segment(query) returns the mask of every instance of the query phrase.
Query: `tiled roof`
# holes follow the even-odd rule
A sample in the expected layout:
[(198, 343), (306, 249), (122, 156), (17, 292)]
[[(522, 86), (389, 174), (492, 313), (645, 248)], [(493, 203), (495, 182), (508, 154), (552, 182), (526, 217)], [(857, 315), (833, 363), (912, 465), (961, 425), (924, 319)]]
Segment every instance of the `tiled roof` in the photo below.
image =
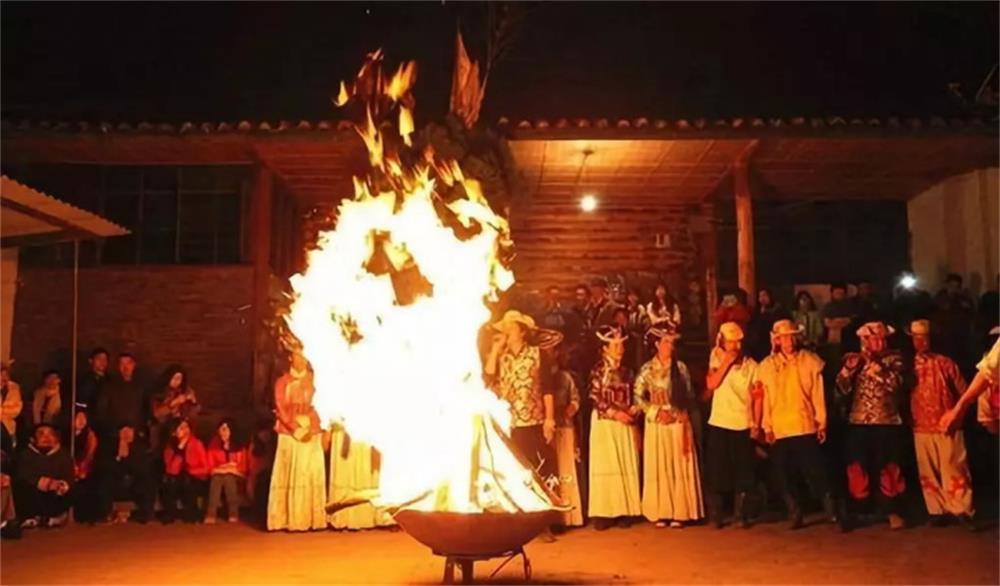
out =
[[(675, 134), (704, 132), (751, 135), (758, 132), (796, 132), (817, 133), (846, 131), (907, 132), (918, 131), (997, 132), (998, 120), (997, 116), (941, 117), (813, 117), (800, 116), (787, 118), (746, 117), (710, 119), (703, 118), (667, 120), (641, 117), (625, 119), (593, 118), (538, 120), (499, 118), (495, 127), (514, 132), (539, 132), (624, 131)], [(39, 132), (149, 134), (174, 135), (300, 132), (336, 132), (352, 130), (352, 123), (346, 120), (292, 121), (184, 122), (176, 124), (143, 122), (138, 123), (21, 121), (3, 120), (1, 130)]]
[(314, 131), (323, 132), (352, 130), (352, 122), (344, 120), (336, 121), (323, 120), (317, 121), (266, 121), (254, 122), (250, 121), (226, 122), (183, 122), (178, 124), (142, 122), (134, 123), (86, 122), (14, 121), (3, 120), (1, 128), (5, 131), (35, 131), (91, 133), (154, 134), (217, 134), (240, 133), (272, 133), (290, 131)]
[(789, 118), (767, 118), (759, 117), (707, 119), (703, 118), (670, 120), (642, 118), (612, 120), (605, 118), (589, 119), (525, 120), (514, 120), (504, 117), (497, 122), (499, 127), (521, 131), (582, 130), (590, 129), (603, 130), (617, 129), (622, 130), (638, 130), (694, 132), (707, 130), (740, 131), (793, 129), (821, 131), (842, 129), (903, 130), (946, 129), (997, 130), (997, 118), (989, 119), (977, 116), (962, 118), (947, 118), (934, 116), (925, 118), (909, 117), (810, 117), (801, 116)]

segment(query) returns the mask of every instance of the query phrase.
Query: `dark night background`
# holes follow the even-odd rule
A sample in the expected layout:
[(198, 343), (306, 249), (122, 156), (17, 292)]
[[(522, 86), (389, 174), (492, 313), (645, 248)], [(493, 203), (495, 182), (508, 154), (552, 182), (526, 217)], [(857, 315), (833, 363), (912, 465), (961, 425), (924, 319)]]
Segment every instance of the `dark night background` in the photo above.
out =
[[(671, 118), (703, 116), (884, 115), (947, 115), (959, 112), (962, 104), (948, 93), (947, 84), (959, 81), (970, 98), (997, 59), (998, 3), (702, 3), (548, 3), (528, 5), (513, 48), (493, 71), (484, 108), (487, 122), (505, 114), (532, 118), (648, 116)], [(474, 50), (482, 51), (481, 35), (486, 21), (483, 4), (425, 3), (196, 4), (192, 3), (4, 3), (2, 11), (2, 112), (5, 119), (120, 121), (214, 121), (336, 118), (330, 99), (341, 79), (351, 77), (367, 51), (384, 46), (391, 61), (413, 58), (419, 61), (418, 112), (424, 116), (439, 116), (447, 106), (456, 23), (461, 22)]]

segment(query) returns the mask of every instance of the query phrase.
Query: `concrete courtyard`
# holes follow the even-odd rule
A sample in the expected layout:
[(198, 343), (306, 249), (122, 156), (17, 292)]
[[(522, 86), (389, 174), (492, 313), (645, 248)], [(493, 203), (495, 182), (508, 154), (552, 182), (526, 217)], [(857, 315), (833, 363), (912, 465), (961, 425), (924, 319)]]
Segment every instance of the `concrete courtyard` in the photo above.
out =
[[(594, 583), (919, 584), (1000, 584), (997, 529), (972, 534), (962, 529), (919, 527), (893, 534), (885, 527), (873, 527), (842, 536), (829, 525), (816, 525), (791, 534), (778, 524), (761, 525), (749, 530), (694, 527), (681, 530), (660, 529), (644, 524), (631, 528), (597, 532), (587, 527), (568, 533), (553, 544), (535, 542), (526, 547), (534, 569), (533, 583)], [(439, 583), (444, 563), (404, 533), (383, 530), (355, 533), (268, 534), (243, 524), (210, 526), (76, 526), (60, 530), (28, 532), (22, 540), (2, 542), (0, 576), (3, 584), (265, 584), (288, 583), (329, 584)], [(522, 583), (520, 563), (510, 562), (491, 583)], [(476, 580), (483, 583), (500, 561), (477, 563)]]

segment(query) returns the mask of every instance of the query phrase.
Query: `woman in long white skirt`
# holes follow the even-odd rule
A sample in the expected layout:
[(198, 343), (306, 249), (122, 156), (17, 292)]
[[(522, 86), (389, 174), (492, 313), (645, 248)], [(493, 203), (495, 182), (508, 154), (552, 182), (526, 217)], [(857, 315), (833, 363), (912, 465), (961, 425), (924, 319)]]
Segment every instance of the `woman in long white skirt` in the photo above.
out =
[(679, 336), (671, 329), (650, 328), (649, 335), (655, 343), (658, 353), (641, 368), (635, 384), (635, 403), (645, 414), (642, 510), (644, 517), (660, 526), (682, 527), (683, 523), (704, 518), (704, 508), (696, 449), (690, 414), (694, 401), (689, 374), (686, 365), (674, 358), (675, 342)]
[[(331, 439), (329, 497), (331, 502), (339, 502), (360, 491), (368, 491), (377, 490), (379, 486), (378, 456), (368, 443), (353, 440), (342, 426), (338, 425), (333, 430)], [(368, 503), (343, 508), (329, 516), (329, 522), (334, 529), (360, 530), (393, 524), (392, 517)]]
[(326, 496), (325, 468), (318, 414), (312, 406), (314, 389), (308, 363), (299, 353), (294, 353), (289, 373), (279, 378), (275, 385), (276, 427), (278, 442), (272, 474), (268, 503), (267, 530), (305, 531), (325, 529), (327, 522), (325, 508)]
[(640, 503), (636, 438), (632, 423), (637, 412), (632, 405), (632, 371), (621, 364), (624, 353), (624, 341), (628, 338), (617, 328), (607, 326), (598, 331), (598, 338), (605, 343), (602, 359), (591, 374), (589, 395), (593, 405), (590, 436), (590, 485), (588, 515), (594, 519), (596, 529), (605, 530), (617, 519), (620, 524), (629, 525), (630, 518), (640, 514)]

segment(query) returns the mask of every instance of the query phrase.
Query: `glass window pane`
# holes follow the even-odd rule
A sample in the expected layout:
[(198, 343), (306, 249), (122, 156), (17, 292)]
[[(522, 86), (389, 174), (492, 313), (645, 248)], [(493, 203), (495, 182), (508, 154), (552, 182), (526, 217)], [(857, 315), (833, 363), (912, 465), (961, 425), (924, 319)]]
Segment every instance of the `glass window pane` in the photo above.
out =
[(140, 263), (175, 263), (175, 249), (177, 233), (177, 192), (155, 192), (145, 191), (143, 198), (143, 204), (140, 257)]
[(104, 214), (106, 218), (132, 231), (129, 235), (115, 237), (107, 239), (104, 244), (102, 254), (102, 264), (134, 264), (136, 260), (136, 237), (135, 232), (138, 226), (138, 198), (136, 193), (109, 193), (105, 195)]
[(241, 218), (241, 199), (238, 194), (231, 195), (221, 194), (217, 197), (217, 220), (216, 224), (218, 241), (217, 242), (217, 257), (215, 262), (219, 264), (231, 264), (240, 262), (241, 252), (240, 232)]
[(179, 235), (180, 263), (206, 264), (213, 262), (215, 242), (215, 197), (210, 195), (182, 193), (180, 197), (180, 230)]

